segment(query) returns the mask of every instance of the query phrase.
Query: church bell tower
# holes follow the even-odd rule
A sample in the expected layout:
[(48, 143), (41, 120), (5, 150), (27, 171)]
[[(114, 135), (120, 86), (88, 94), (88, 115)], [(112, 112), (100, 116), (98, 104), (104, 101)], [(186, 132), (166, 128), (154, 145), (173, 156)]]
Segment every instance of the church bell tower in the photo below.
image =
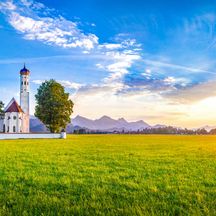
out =
[(23, 122), (23, 132), (29, 133), (29, 107), (30, 103), (29, 96), (29, 79), (30, 71), (25, 67), (25, 63), (24, 65), (24, 68), (20, 70), (20, 105), (21, 107), (24, 112), (24, 118), (22, 122)]

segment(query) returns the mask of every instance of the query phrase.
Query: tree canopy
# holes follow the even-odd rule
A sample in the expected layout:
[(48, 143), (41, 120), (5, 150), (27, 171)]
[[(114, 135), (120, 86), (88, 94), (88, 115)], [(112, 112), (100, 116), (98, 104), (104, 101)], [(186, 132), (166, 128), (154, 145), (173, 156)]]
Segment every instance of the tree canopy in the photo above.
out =
[(35, 97), (36, 99), (35, 116), (41, 120), (52, 133), (56, 133), (60, 132), (61, 129), (65, 129), (67, 125), (70, 121), (70, 117), (73, 112), (73, 103), (69, 98), (69, 93), (66, 93), (64, 87), (59, 83), (54, 80), (49, 80), (41, 84)]
[(4, 113), (4, 104), (1, 100), (0, 102), (0, 115), (1, 117)]

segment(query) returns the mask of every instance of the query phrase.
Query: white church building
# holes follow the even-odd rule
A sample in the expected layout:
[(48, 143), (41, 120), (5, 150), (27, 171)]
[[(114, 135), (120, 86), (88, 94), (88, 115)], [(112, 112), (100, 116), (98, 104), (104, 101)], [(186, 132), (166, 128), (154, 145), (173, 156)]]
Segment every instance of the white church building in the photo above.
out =
[(4, 112), (4, 116), (0, 121), (0, 132), (7, 133), (29, 133), (30, 131), (29, 109), (29, 102), (30, 104), (29, 97), (29, 79), (30, 71), (24, 66), (24, 68), (20, 70), (20, 106), (14, 98), (12, 98), (8, 105), (5, 107)]

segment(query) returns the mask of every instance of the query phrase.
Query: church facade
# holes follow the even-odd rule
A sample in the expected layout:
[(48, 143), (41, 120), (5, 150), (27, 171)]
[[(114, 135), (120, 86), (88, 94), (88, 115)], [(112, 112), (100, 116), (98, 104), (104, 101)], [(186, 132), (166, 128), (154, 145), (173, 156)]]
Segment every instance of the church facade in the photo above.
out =
[(0, 121), (0, 131), (4, 133), (29, 133), (30, 131), (30, 119), (29, 110), (30, 102), (29, 98), (30, 90), (29, 81), (30, 71), (24, 66), (24, 68), (20, 70), (20, 106), (14, 98), (12, 98), (8, 105), (5, 107), (4, 111), (4, 115), (2, 119)]

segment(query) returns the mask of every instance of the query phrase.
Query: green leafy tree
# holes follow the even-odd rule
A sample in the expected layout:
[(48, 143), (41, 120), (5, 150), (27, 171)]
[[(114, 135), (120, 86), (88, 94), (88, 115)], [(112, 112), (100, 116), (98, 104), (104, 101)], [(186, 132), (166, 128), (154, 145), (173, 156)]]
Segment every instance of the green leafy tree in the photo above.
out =
[(4, 114), (4, 105), (2, 101), (0, 101), (0, 116), (1, 118)]
[(36, 99), (35, 116), (39, 118), (46, 126), (52, 133), (56, 133), (60, 132), (61, 129), (65, 129), (67, 125), (70, 121), (70, 117), (73, 112), (73, 103), (69, 98), (69, 94), (64, 92), (66, 91), (65, 90), (63, 86), (54, 80), (49, 80), (41, 84), (36, 95)]

